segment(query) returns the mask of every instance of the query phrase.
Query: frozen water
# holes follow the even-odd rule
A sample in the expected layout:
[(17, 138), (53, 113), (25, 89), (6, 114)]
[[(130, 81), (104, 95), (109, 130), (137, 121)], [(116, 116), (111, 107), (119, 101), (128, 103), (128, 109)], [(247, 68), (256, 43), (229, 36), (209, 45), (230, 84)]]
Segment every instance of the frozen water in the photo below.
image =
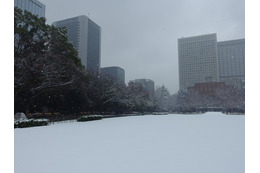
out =
[(226, 115), (213, 112), (199, 115), (157, 115), (116, 118), (112, 118), (88, 122), (83, 122), (61, 123), (48, 126), (31, 128), (15, 129), (15, 155), (14, 159), (15, 169), (15, 173), (82, 173), (156, 173), (245, 173), (245, 119), (244, 115)]

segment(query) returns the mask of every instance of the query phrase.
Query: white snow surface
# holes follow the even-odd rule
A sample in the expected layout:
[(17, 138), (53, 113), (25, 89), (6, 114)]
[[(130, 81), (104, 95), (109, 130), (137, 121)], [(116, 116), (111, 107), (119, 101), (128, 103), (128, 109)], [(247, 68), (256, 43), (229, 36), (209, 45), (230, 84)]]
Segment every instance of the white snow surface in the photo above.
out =
[(14, 159), (14, 163), (15, 173), (174, 173), (245, 173), (245, 115), (226, 115), (215, 112), (210, 113), (195, 115), (183, 115), (179, 114), (165, 115), (152, 115), (104, 119), (95, 121), (85, 122), (76, 122), (58, 123), (47, 126), (18, 129), (14, 129), (14, 137), (15, 141), (14, 150), (15, 154)]

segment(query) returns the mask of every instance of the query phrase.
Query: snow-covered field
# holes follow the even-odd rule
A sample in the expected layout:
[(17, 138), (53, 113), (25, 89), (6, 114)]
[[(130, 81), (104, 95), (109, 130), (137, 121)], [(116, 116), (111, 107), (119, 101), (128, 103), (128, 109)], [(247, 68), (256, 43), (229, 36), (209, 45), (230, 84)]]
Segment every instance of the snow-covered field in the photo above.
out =
[(245, 167), (245, 128), (244, 123), (245, 119), (245, 115), (226, 115), (215, 112), (198, 115), (153, 115), (104, 119), (96, 121), (86, 122), (82, 122), (60, 123), (42, 127), (27, 128), (14, 130), (15, 143), (14, 148), (15, 155), (14, 159), (15, 169), (15, 173), (244, 173)]

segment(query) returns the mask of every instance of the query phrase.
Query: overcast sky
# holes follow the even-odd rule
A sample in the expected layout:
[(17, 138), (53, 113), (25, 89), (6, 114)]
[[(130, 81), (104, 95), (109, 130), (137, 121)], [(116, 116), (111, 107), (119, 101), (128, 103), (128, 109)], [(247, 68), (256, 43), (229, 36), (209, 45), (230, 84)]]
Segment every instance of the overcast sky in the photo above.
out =
[(144, 78), (150, 79), (155, 82), (155, 86), (164, 85), (168, 88), (171, 94), (175, 93), (179, 90), (178, 73), (178, 57), (177, 38), (186, 37), (213, 33), (217, 33), (217, 40), (222, 41), (236, 39), (245, 38), (245, 4), (244, 0), (72, 0), (38, 0), (46, 5), (46, 14), (47, 24), (51, 24), (56, 21), (81, 15), (87, 16), (102, 28), (101, 43), (101, 67), (114, 66), (119, 66), (125, 70), (127, 84), (129, 80)]

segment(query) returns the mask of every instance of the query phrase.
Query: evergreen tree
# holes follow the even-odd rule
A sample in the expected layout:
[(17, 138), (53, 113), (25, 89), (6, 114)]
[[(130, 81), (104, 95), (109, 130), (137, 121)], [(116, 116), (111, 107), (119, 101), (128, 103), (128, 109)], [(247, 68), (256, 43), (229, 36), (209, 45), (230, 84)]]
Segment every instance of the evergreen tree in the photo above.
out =
[(88, 77), (85, 72), (77, 53), (72, 44), (68, 42), (66, 34), (66, 29), (62, 28), (57, 28), (45, 24), (45, 18), (39, 18), (29, 12), (25, 11), (24, 12), (17, 8), (15, 8), (14, 21), (14, 80), (15, 102), (15, 111), (21, 111), (28, 112), (30, 105), (34, 102), (35, 98), (44, 93), (52, 91), (71, 89), (88, 81)]

